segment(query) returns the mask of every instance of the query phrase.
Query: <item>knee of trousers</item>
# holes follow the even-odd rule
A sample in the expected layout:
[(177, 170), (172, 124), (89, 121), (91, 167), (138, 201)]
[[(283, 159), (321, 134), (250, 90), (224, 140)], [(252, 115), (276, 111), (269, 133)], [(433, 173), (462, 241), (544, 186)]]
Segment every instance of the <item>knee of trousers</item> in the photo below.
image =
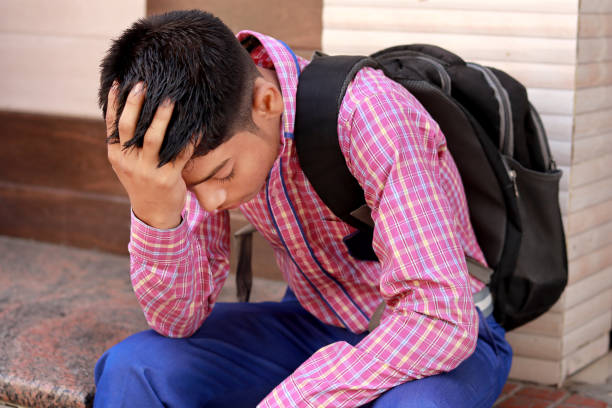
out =
[(145, 370), (150, 372), (155, 370), (155, 366), (159, 365), (164, 358), (164, 344), (170, 340), (158, 334), (151, 330), (147, 330), (133, 335), (120, 342), (105, 352), (99, 359), (95, 367), (95, 381), (97, 386), (102, 376), (108, 377), (121, 378), (137, 375)]

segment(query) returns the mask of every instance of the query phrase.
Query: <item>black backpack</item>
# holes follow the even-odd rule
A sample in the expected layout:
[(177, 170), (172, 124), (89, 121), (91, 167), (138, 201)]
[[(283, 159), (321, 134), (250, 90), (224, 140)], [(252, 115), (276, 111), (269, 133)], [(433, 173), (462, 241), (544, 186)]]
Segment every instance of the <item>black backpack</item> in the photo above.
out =
[(358, 71), (366, 66), (382, 69), (388, 77), (401, 84), (419, 100), (443, 131), (462, 178), (467, 198), (471, 220), (478, 242), (492, 271), (489, 284), (493, 296), (495, 319), (508, 331), (542, 315), (558, 300), (567, 283), (567, 260), (565, 239), (557, 193), (562, 172), (556, 169), (540, 117), (528, 100), (525, 87), (504, 72), (464, 61), (449, 51), (430, 45), (402, 45), (380, 51), (370, 56), (327, 56), (319, 53), (303, 71), (299, 78), (294, 135), (300, 165), (322, 201), (341, 219), (358, 229), (358, 233), (346, 242), (350, 254), (358, 259), (377, 260), (372, 247), (372, 223), (362, 189), (348, 170), (338, 142), (337, 127), (338, 114), (346, 89)]

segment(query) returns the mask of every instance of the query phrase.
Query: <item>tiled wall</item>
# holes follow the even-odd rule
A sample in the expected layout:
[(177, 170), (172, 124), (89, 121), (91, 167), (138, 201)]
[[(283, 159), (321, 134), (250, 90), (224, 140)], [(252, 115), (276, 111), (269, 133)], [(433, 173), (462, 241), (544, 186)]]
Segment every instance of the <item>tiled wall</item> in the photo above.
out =
[(3, 0), (0, 4), (0, 74), (0, 110), (21, 111), (99, 118), (100, 112), (97, 105), (98, 65), (110, 43), (110, 39), (116, 36), (131, 23), (145, 14), (146, 0), (123, 0), (93, 1), (67, 0)]
[(612, 3), (598, 0), (533, 1), (529, 0), (500, 0), (495, 2), (439, 0), (324, 0), (323, 49), (330, 53), (368, 53), (384, 47), (404, 43), (433, 43), (449, 49), (465, 58), (505, 70), (527, 85), (531, 100), (541, 113), (558, 166), (564, 171), (559, 197), (566, 227), (570, 273), (568, 290), (551, 312), (508, 335), (516, 352), (511, 377), (545, 383), (561, 383), (565, 377), (606, 352), (608, 348), (612, 311), (612, 113)]
[(0, 4), (0, 133), (0, 202), (0, 234), (15, 236), (125, 253), (129, 234), (129, 204), (106, 159), (104, 124), (97, 103), (99, 64), (112, 39), (133, 21), (145, 15), (145, 0), (123, 1), (119, 0), (95, 1), (67, 0), (3, 0)]
[[(246, 2), (239, 0), (51, 0), (1, 0), (0, 6), (0, 145), (0, 234), (54, 242), (126, 254), (129, 235), (129, 202), (106, 160), (104, 126), (97, 103), (99, 64), (111, 41), (138, 18), (175, 9), (203, 8), (218, 16), (234, 30), (252, 29), (282, 38), (301, 56), (310, 56), (313, 50), (321, 48), (321, 20), (322, 0), (264, 0), (256, 2)], [(254, 272), (260, 276), (280, 278), (270, 247), (256, 235), (254, 248), (265, 256), (254, 258)], [(234, 229), (246, 222), (240, 214), (234, 213), (231, 218)]]

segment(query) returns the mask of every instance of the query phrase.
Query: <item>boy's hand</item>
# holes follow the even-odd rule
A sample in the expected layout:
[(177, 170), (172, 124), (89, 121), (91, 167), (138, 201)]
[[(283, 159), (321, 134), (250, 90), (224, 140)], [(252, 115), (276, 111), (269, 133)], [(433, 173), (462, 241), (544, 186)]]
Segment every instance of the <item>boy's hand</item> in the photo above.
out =
[[(138, 83), (130, 92), (118, 124), (120, 143), (108, 144), (108, 157), (112, 167), (128, 194), (133, 212), (140, 220), (153, 227), (161, 229), (173, 228), (179, 225), (186, 197), (186, 185), (180, 174), (193, 153), (193, 144), (189, 145), (174, 161), (158, 167), (160, 149), (168, 123), (171, 117), (174, 104), (168, 100), (159, 105), (150, 126), (145, 134), (142, 148), (123, 149), (124, 143), (133, 137), (145, 95), (144, 83)], [(116, 118), (116, 106), (118, 87), (114, 85), (109, 92), (106, 119), (107, 136), (112, 133)]]

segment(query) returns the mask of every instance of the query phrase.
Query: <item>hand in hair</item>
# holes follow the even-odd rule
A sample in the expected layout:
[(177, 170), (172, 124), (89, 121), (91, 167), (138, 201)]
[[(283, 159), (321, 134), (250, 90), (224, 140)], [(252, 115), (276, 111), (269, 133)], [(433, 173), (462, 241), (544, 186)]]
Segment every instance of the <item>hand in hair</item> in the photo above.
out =
[[(194, 146), (190, 143), (174, 160), (159, 167), (159, 152), (173, 110), (174, 104), (168, 99), (158, 107), (151, 123), (145, 134), (142, 148), (135, 147), (123, 148), (124, 144), (133, 137), (145, 96), (146, 90), (141, 81), (132, 88), (118, 122), (120, 143), (108, 144), (108, 157), (114, 171), (128, 194), (133, 212), (140, 220), (153, 227), (161, 229), (175, 228), (181, 221), (181, 213), (185, 203), (187, 189), (181, 174), (185, 165), (192, 156)], [(116, 119), (116, 113), (118, 86), (113, 85), (108, 95), (108, 107), (106, 117), (107, 136), (113, 132)]]

